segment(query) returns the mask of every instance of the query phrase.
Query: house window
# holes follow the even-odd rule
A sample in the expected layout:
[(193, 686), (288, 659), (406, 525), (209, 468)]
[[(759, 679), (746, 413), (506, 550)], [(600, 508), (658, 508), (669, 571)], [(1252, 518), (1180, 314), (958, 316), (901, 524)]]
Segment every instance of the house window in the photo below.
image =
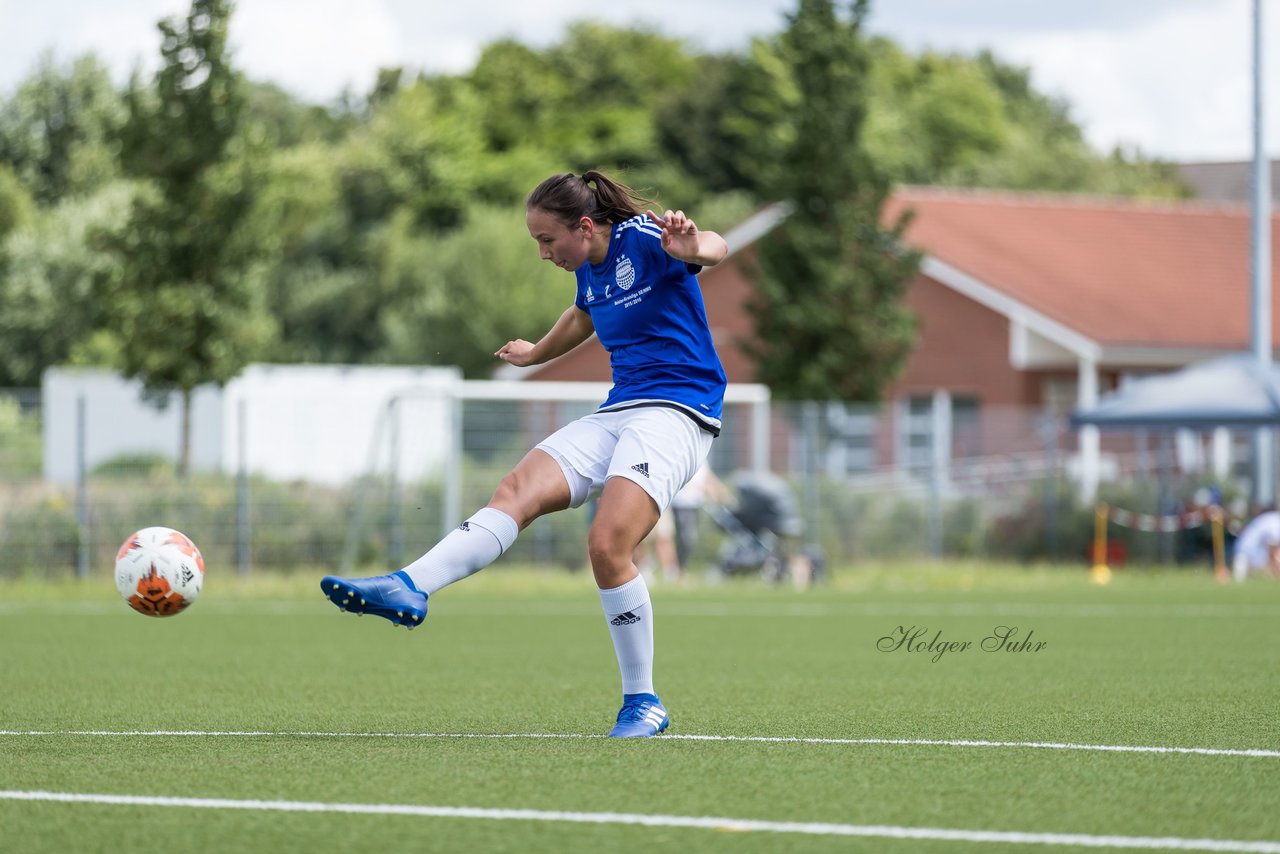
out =
[(903, 421), (902, 462), (909, 471), (925, 473), (932, 467), (933, 396), (913, 395), (907, 399)]
[(899, 460), (901, 465), (914, 473), (925, 474), (931, 470), (934, 463), (935, 400), (941, 406), (949, 408), (949, 418), (943, 417), (937, 425), (949, 430), (949, 437), (943, 437), (946, 464), (955, 459), (981, 455), (981, 410), (979, 397), (972, 394), (949, 394), (944, 393), (936, 395), (910, 395), (902, 403), (899, 433)]
[(974, 395), (956, 395), (951, 398), (952, 411), (951, 459), (959, 459), (983, 455), (981, 428), (980, 405), (978, 397)]
[(1056, 376), (1044, 378), (1042, 385), (1042, 397), (1045, 408), (1052, 413), (1063, 413), (1072, 411), (1078, 405), (1078, 383), (1075, 377)]
[(877, 407), (861, 404), (849, 404), (834, 401), (824, 404), (825, 444), (823, 450), (823, 468), (829, 476), (836, 478), (871, 470), (877, 465), (875, 439), (880, 421), (880, 413)]

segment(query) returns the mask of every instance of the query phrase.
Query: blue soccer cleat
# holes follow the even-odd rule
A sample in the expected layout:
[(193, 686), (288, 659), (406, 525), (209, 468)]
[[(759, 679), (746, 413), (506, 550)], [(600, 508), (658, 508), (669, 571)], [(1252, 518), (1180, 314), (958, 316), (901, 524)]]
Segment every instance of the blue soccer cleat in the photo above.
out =
[(418, 591), (406, 574), (402, 571), (387, 575), (351, 579), (334, 576), (325, 576), (321, 582), (322, 592), (342, 610), (357, 614), (374, 614), (411, 629), (421, 624), (427, 613), (427, 595)]
[(641, 738), (655, 736), (667, 729), (671, 719), (657, 695), (642, 693), (624, 695), (623, 705), (617, 717), (617, 723), (607, 736), (617, 738)]

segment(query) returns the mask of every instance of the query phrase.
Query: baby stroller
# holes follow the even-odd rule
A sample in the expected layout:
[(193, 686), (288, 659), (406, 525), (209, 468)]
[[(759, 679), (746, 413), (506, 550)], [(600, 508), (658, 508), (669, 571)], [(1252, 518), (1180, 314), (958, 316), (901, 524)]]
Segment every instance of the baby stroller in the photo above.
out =
[[(738, 472), (732, 479), (737, 501), (732, 507), (714, 504), (705, 505), (715, 524), (727, 534), (721, 545), (712, 572), (722, 576), (736, 576), (757, 573), (768, 582), (781, 582), (789, 576), (798, 538), (804, 534), (805, 524), (799, 514), (795, 497), (785, 481), (769, 472)], [(816, 578), (822, 568), (814, 563), (814, 550), (810, 548), (801, 552), (810, 562), (810, 576)]]

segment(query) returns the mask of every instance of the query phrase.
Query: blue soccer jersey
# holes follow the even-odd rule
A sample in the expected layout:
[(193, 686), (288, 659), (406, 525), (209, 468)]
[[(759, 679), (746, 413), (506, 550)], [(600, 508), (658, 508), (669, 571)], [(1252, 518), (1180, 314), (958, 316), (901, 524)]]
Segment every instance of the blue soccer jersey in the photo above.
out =
[(702, 267), (675, 259), (661, 248), (661, 228), (641, 215), (613, 225), (607, 258), (600, 264), (585, 264), (576, 271), (577, 289), (576, 306), (590, 315), (599, 340), (610, 354), (614, 386), (601, 409), (607, 410), (645, 404), (676, 404), (714, 434), (719, 432), (726, 377), (711, 339), (704, 305), (696, 275)]

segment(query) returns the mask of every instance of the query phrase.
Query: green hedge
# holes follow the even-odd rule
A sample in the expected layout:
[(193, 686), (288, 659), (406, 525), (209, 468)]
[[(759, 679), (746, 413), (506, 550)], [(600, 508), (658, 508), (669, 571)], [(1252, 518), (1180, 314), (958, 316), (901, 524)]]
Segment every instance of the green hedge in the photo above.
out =
[[(201, 475), (180, 481), (170, 464), (152, 457), (119, 458), (94, 470), (88, 479), (88, 525), (80, 529), (74, 488), (54, 490), (33, 478), (0, 487), (0, 577), (59, 577), (75, 572), (83, 536), (92, 573), (109, 574), (119, 545), (133, 530), (154, 524), (177, 528), (195, 539), (209, 565), (226, 572), (239, 570), (239, 491), (235, 478)], [(253, 571), (339, 570), (349, 549), (359, 571), (382, 572), (411, 561), (431, 547), (442, 535), (443, 496), (440, 483), (403, 484), (394, 504), (387, 481), (373, 478), (345, 488), (254, 479), (248, 484), (249, 564)], [(1078, 505), (1069, 483), (1025, 484), (1023, 495), (994, 499), (962, 498), (941, 502), (943, 557), (1087, 563), (1091, 558), (1094, 509)], [(820, 479), (809, 493), (793, 482), (798, 504), (809, 525), (802, 542), (820, 545), (833, 569), (869, 560), (927, 557), (931, 547), (931, 506), (927, 500), (853, 491), (838, 481)], [(585, 567), (589, 511), (586, 507), (541, 518), (521, 535), (504, 562), (558, 565), (574, 571)], [(1165, 534), (1145, 533), (1110, 525), (1109, 536), (1134, 562), (1207, 561), (1207, 530)], [(505, 470), (469, 460), (464, 466), (463, 516), (484, 505)], [(699, 544), (691, 563), (694, 570), (712, 564), (725, 534), (705, 515)], [(1106, 491), (1101, 498), (1118, 507), (1154, 514), (1157, 501), (1153, 490)], [(398, 515), (399, 535), (392, 531)]]

